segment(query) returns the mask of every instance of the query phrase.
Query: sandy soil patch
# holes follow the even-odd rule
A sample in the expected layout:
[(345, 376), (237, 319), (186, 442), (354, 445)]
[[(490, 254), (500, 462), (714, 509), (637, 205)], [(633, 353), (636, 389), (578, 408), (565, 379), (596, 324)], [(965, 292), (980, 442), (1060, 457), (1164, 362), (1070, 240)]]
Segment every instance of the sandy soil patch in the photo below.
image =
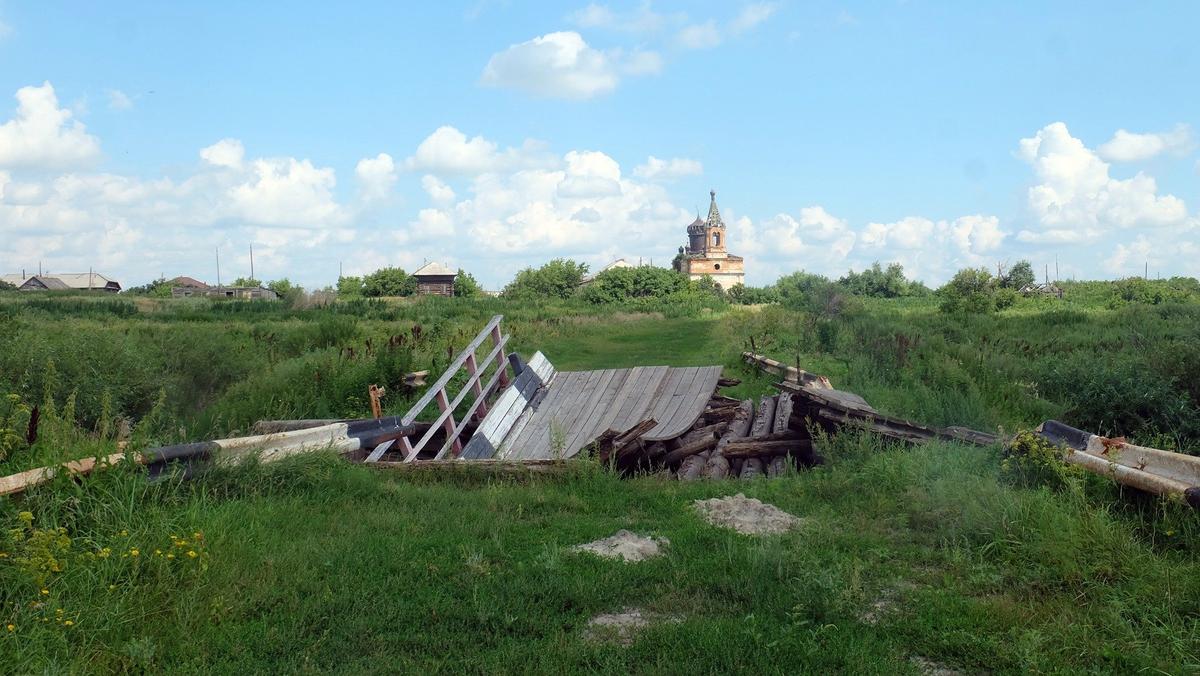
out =
[(802, 524), (804, 520), (781, 510), (774, 506), (752, 498), (748, 498), (740, 493), (733, 496), (694, 501), (694, 506), (704, 519), (715, 525), (733, 529), (744, 534), (757, 535), (782, 533), (797, 527)]
[(612, 536), (573, 547), (573, 551), (589, 552), (607, 558), (619, 558), (627, 562), (636, 562), (662, 554), (664, 548), (670, 543), (667, 539), (639, 535), (627, 530), (621, 530)]
[(649, 613), (637, 608), (628, 608), (616, 613), (603, 614), (595, 616), (589, 621), (583, 637), (589, 640), (598, 641), (613, 641), (626, 646), (631, 645), (638, 632), (652, 624), (666, 622), (680, 622), (680, 618)]

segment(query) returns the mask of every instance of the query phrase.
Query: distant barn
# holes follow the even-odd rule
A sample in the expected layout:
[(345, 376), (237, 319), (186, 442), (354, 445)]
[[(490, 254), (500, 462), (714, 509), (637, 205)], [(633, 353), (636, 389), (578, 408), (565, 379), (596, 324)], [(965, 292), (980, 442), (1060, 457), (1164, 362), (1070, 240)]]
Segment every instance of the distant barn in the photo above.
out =
[(121, 284), (98, 273), (90, 272), (88, 273), (73, 273), (37, 275), (32, 276), (16, 275), (0, 275), (0, 280), (16, 287), (22, 291), (64, 291), (68, 290), (83, 291), (94, 291), (116, 293), (121, 290)]
[(187, 276), (181, 276), (170, 280), (172, 297), (178, 298), (195, 297), (226, 298), (254, 300), (277, 300), (279, 296), (275, 291), (262, 287), (247, 287), (211, 286), (203, 282)]
[(417, 293), (421, 295), (431, 295), (454, 296), (454, 286), (457, 274), (456, 272), (436, 262), (432, 262), (425, 265), (413, 273), (413, 277), (417, 280)]

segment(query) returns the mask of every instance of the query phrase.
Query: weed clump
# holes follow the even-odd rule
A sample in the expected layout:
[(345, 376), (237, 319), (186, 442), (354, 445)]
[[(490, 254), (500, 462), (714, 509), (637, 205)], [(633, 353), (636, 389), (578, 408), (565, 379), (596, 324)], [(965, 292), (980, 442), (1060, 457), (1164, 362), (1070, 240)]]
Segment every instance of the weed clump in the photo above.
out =
[(1014, 485), (1025, 487), (1045, 486), (1056, 490), (1078, 490), (1084, 472), (1082, 468), (1065, 462), (1067, 450), (1053, 444), (1036, 433), (1026, 430), (1018, 433), (1009, 446), (1001, 463), (1001, 475), (1008, 481)]

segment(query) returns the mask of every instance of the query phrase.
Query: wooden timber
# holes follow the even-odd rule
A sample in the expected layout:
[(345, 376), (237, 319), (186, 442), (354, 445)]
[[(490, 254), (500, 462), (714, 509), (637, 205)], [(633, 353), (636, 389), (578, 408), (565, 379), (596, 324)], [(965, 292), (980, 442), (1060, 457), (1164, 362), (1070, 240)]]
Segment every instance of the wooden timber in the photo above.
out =
[(558, 373), (537, 409), (531, 412), (526, 424), (506, 437), (498, 457), (504, 459), (535, 459), (573, 456), (608, 429), (628, 429), (645, 419), (657, 420), (656, 426), (640, 438), (647, 442), (664, 441), (679, 437), (692, 427), (704, 411), (715, 390), (721, 366), (679, 368), (643, 367)]

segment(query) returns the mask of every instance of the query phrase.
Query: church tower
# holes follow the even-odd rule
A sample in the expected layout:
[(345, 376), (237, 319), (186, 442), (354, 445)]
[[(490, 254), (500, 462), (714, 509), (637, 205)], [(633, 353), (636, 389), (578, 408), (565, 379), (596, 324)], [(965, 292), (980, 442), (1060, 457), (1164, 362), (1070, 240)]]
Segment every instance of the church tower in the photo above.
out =
[(702, 220), (698, 217), (687, 227), (688, 244), (683, 253), (680, 268), (690, 279), (697, 280), (707, 276), (711, 277), (719, 287), (726, 290), (737, 284), (744, 284), (744, 262), (742, 257), (729, 254), (727, 250), (727, 231), (715, 199), (715, 191), (710, 191), (710, 206), (706, 220)]

